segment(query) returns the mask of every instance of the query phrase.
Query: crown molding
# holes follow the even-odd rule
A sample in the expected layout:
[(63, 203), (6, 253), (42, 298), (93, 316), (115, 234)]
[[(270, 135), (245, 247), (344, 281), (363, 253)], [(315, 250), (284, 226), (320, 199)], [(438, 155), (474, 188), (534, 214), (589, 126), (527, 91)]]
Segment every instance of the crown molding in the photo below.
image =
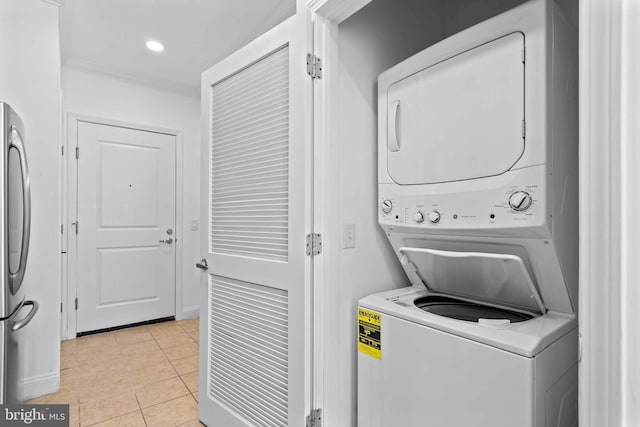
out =
[(63, 0), (42, 0), (43, 2), (48, 3), (54, 5), (58, 7), (61, 7), (63, 3)]
[(117, 70), (111, 67), (106, 66), (87, 60), (76, 58), (70, 58), (65, 61), (63, 65), (70, 68), (102, 75), (136, 84), (154, 89), (158, 89), (173, 92), (187, 97), (196, 98), (200, 98), (200, 88), (167, 81), (158, 79), (149, 79), (137, 76)]

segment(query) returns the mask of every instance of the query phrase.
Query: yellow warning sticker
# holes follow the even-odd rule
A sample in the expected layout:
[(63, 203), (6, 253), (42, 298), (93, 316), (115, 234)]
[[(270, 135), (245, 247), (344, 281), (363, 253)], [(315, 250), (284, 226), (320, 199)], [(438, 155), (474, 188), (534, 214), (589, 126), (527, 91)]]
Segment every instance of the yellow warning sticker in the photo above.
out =
[(358, 350), (363, 353), (377, 359), (381, 359), (381, 317), (379, 313), (362, 308), (358, 308)]

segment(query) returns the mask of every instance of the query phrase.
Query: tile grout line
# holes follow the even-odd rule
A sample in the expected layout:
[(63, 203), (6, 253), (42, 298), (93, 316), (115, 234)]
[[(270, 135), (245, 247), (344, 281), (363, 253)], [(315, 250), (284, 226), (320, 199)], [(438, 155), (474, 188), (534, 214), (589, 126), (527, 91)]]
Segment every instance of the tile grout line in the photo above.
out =
[[(82, 427), (90, 427), (95, 426), (99, 424), (114, 420), (118, 418), (123, 417), (130, 414), (134, 413), (137, 411), (133, 411), (123, 414), (119, 415), (115, 417), (99, 421), (91, 424), (84, 425), (83, 426), (81, 422), (80, 425)], [(145, 424), (146, 426), (146, 421)]]
[(143, 421), (146, 427), (148, 425), (145, 417), (144, 412), (138, 398), (137, 392), (134, 391), (135, 396), (139, 407), (140, 413), (143, 419)]
[[(179, 377), (181, 381), (186, 389), (189, 395), (193, 396), (193, 393), (188, 386), (181, 375), (179, 375)], [(196, 402), (197, 404), (199, 403), (197, 402)]]

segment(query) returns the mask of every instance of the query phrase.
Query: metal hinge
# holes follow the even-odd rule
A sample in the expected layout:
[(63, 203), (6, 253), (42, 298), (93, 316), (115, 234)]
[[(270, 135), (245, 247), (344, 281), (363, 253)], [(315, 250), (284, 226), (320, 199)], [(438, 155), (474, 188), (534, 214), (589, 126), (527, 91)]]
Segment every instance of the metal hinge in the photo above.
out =
[(322, 237), (320, 233), (316, 233), (306, 235), (306, 256), (313, 256), (321, 254), (322, 250)]
[(522, 138), (525, 139), (526, 137), (526, 122), (523, 118), (522, 123)]
[(75, 155), (76, 159), (79, 159), (79, 147), (76, 147), (75, 150)]
[(306, 417), (306, 427), (321, 427), (322, 425), (321, 413), (321, 409), (313, 409), (310, 414)]
[(61, 155), (64, 156), (64, 146), (61, 146)]
[(76, 235), (78, 234), (79, 222), (76, 221), (76, 222), (71, 223), (71, 224), (74, 228), (75, 229), (75, 233)]
[(314, 55), (308, 52), (306, 62), (308, 76), (309, 75), (314, 79), (322, 79), (322, 60)]
[(526, 61), (526, 46), (523, 46), (522, 51), (522, 62), (525, 63)]
[(64, 224), (61, 224), (61, 234), (64, 234)]
[(78, 310), (78, 299), (76, 296), (75, 301), (75, 310)]
[(61, 314), (63, 311), (63, 305), (62, 301), (60, 305), (61, 309)]

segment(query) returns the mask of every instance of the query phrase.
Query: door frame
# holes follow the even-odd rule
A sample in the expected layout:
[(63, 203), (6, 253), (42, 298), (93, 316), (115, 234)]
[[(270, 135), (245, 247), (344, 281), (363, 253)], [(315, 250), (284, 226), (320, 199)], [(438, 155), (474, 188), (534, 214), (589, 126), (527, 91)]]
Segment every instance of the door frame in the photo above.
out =
[(633, 326), (640, 321), (636, 308), (640, 303), (640, 293), (636, 287), (640, 276), (640, 266), (635, 258), (640, 250), (640, 229), (633, 215), (640, 209), (640, 202), (636, 196), (639, 174), (634, 164), (640, 157), (637, 141), (640, 136), (640, 124), (636, 119), (640, 113), (640, 85), (635, 77), (640, 70), (640, 56), (636, 44), (640, 31), (635, 23), (640, 19), (640, 5), (633, 0), (581, 0), (579, 13), (580, 37), (579, 47), (580, 65), (580, 298), (579, 328), (581, 335), (581, 353), (579, 393), (580, 425), (584, 427), (637, 425), (640, 415), (640, 407), (635, 396), (640, 385), (640, 371), (636, 363), (640, 356), (640, 349)]
[(322, 408), (323, 423), (342, 425), (351, 421), (351, 414), (335, 413), (334, 402), (341, 400), (344, 390), (325, 390), (325, 378), (334, 375), (337, 367), (331, 356), (332, 348), (330, 344), (332, 340), (326, 323), (333, 317), (332, 302), (341, 299), (341, 289), (337, 269), (339, 254), (338, 248), (342, 237), (332, 231), (340, 229), (340, 218), (333, 206), (333, 189), (340, 185), (338, 175), (330, 172), (330, 168), (338, 162), (340, 151), (335, 142), (338, 137), (337, 124), (339, 120), (337, 104), (339, 93), (337, 70), (338, 58), (338, 25), (373, 0), (298, 0), (298, 8), (302, 2), (311, 13), (313, 25), (313, 53), (322, 60), (323, 75), (321, 80), (313, 80), (313, 167), (314, 171), (313, 212), (314, 232), (323, 234), (323, 254), (314, 258), (312, 297), (313, 332), (312, 349), (313, 365), (312, 374), (312, 408)]
[(77, 276), (77, 241), (75, 233), (71, 232), (77, 210), (78, 196), (77, 190), (78, 170), (75, 161), (75, 150), (78, 134), (77, 129), (80, 122), (118, 127), (170, 135), (175, 138), (175, 171), (176, 175), (175, 204), (176, 230), (174, 290), (175, 294), (175, 320), (181, 320), (183, 316), (183, 285), (182, 281), (183, 271), (183, 235), (184, 231), (183, 222), (183, 131), (157, 126), (124, 121), (69, 112), (67, 116), (66, 137), (63, 138), (62, 155), (62, 176), (65, 183), (62, 188), (63, 223), (61, 228), (62, 242), (62, 260), (63, 282), (62, 280), (61, 308), (62, 327), (61, 336), (62, 340), (75, 339), (77, 331), (77, 313), (74, 307), (78, 289)]
[[(639, 173), (633, 167), (633, 159), (640, 159), (640, 150), (634, 142), (640, 137), (640, 123), (632, 118), (640, 115), (640, 100), (638, 96), (640, 85), (634, 78), (640, 70), (640, 56), (634, 43), (640, 35), (640, 30), (631, 23), (640, 21), (640, 5), (632, 0), (579, 0), (579, 102), (580, 118), (579, 173), (580, 269), (579, 328), (581, 336), (581, 353), (579, 395), (579, 417), (581, 426), (626, 425), (640, 419), (640, 406), (632, 399), (640, 384), (640, 369), (633, 364), (640, 358), (640, 345), (636, 342), (631, 325), (640, 321), (640, 316), (634, 308), (640, 304), (640, 292), (632, 286), (640, 280), (640, 265), (631, 258), (640, 251), (640, 227), (635, 225), (632, 213), (640, 210), (640, 199), (634, 196)], [(317, 200), (327, 200), (337, 180), (328, 170), (339, 153), (332, 143), (336, 138), (336, 101), (339, 95), (336, 72), (331, 71), (338, 59), (338, 25), (373, 0), (306, 0), (306, 7), (314, 13), (314, 41), (316, 53), (323, 61), (324, 74), (322, 83), (314, 87), (314, 122), (315, 160)], [(340, 282), (331, 268), (334, 255), (329, 250), (319, 258), (314, 272), (316, 320), (316, 359), (324, 365), (316, 380), (316, 406), (325, 409), (322, 417), (333, 419), (331, 401), (340, 398), (340, 390), (323, 390), (323, 375), (330, 375), (335, 371), (331, 358), (322, 358), (323, 350), (323, 325), (331, 315), (330, 305), (323, 308), (322, 301), (331, 301), (340, 296)], [(315, 218), (317, 229), (338, 230), (340, 225), (329, 203), (316, 203)], [(331, 248), (331, 235), (326, 234), (323, 245)]]

